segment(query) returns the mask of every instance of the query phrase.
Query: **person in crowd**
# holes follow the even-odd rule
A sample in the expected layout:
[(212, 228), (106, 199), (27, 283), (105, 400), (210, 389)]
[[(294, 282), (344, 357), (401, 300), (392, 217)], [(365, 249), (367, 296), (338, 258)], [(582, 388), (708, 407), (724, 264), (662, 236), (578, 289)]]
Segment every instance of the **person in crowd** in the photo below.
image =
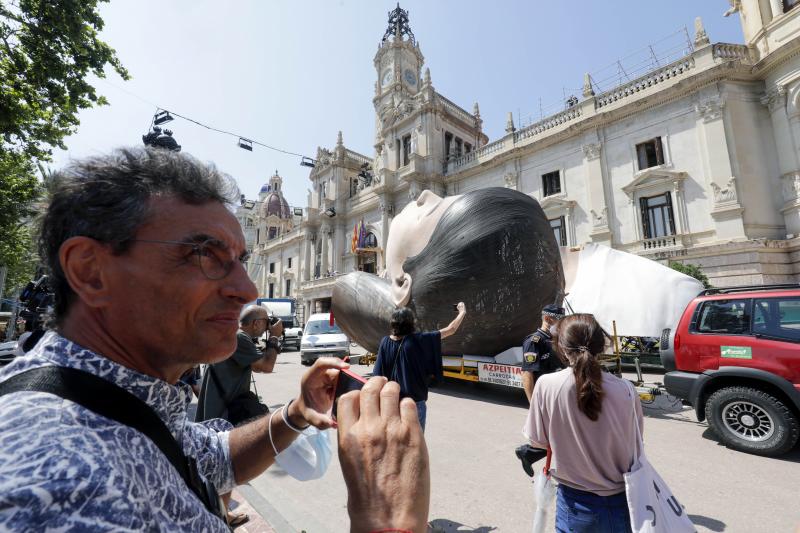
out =
[[(237, 349), (236, 334), (243, 305), (257, 298), (257, 289), (246, 273), (247, 249), (243, 233), (231, 209), (240, 195), (232, 179), (186, 154), (155, 148), (133, 148), (73, 163), (49, 180), (49, 202), (41, 222), (40, 255), (48, 266), (55, 295), (55, 329), (47, 333), (32, 351), (0, 370), (0, 520), (0, 530), (49, 531), (229, 531), (213, 488), (225, 493), (260, 474), (310, 425), (324, 429), (336, 424), (330, 415), (337, 374), (348, 364), (335, 358), (320, 358), (301, 378), (298, 394), (275, 416), (266, 416), (236, 428), (221, 420), (193, 424), (186, 417), (192, 391), (178, 378), (195, 365), (221, 362)], [(340, 438), (349, 444), (339, 450), (354, 531), (396, 528), (422, 532), (427, 515), (429, 474), (426, 449), (415, 411), (407, 401), (400, 402), (398, 388), (373, 379), (363, 392), (348, 395), (340, 422)], [(413, 476), (399, 466), (414, 465)], [(375, 502), (382, 502), (382, 512), (374, 512)]]
[(553, 476), (558, 482), (556, 528), (558, 532), (614, 533), (631, 531), (623, 475), (631, 469), (637, 440), (637, 422), (642, 427), (641, 405), (631, 384), (604, 371), (598, 359), (610, 338), (591, 314), (574, 314), (561, 319), (554, 342), (557, 353), (569, 367), (543, 376), (537, 381), (523, 433), (533, 446), (552, 449)]
[(178, 380), (190, 386), (195, 396), (199, 398), (201, 390), (200, 386), (202, 377), (201, 365), (196, 365), (185, 372), (181, 376)]
[[(230, 357), (221, 362), (209, 365), (204, 373), (195, 421), (201, 421), (217, 418), (223, 418), (235, 426), (268, 412), (268, 407), (260, 402), (258, 398), (251, 390), (252, 372), (272, 373), (280, 348), (279, 338), (282, 333), (282, 324), (280, 320), (271, 325), (267, 309), (261, 306), (251, 305), (243, 310), (239, 318), (240, 327), (237, 333), (237, 348)], [(268, 331), (269, 335), (266, 347), (262, 353), (254, 340)]]
[(543, 308), (541, 313), (542, 321), (538, 329), (524, 339), (522, 346), (523, 351), (522, 372), (523, 387), (529, 403), (530, 403), (536, 381), (540, 376), (563, 369), (564, 366), (553, 350), (552, 338), (556, 331), (558, 321), (564, 316), (564, 308), (554, 304), (548, 304)]
[(432, 376), (436, 379), (442, 379), (442, 364), (441, 343), (442, 339), (452, 335), (458, 330), (466, 315), (465, 304), (462, 302), (456, 305), (458, 313), (454, 320), (444, 328), (438, 331), (416, 332), (414, 312), (409, 308), (405, 307), (397, 309), (392, 313), (390, 325), (390, 335), (383, 337), (380, 343), (373, 372), (377, 376), (383, 376), (392, 381), (399, 383), (402, 396), (412, 398), (416, 403), (420, 423), (424, 432), (426, 423), (428, 388), (429, 380)]
[[(236, 351), (224, 361), (207, 366), (203, 378), (195, 418), (199, 422), (221, 417), (236, 426), (268, 413), (269, 409), (251, 390), (252, 372), (272, 373), (280, 347), (278, 338), (282, 332), (282, 324), (279, 319), (271, 326), (267, 308), (251, 304), (243, 309), (239, 318), (240, 327), (237, 333), (237, 344)], [(230, 510), (231, 493), (222, 494), (222, 499), (226, 509), (228, 522), (231, 527), (237, 527), (250, 520), (246, 513), (237, 513)], [(271, 332), (263, 354), (254, 341), (267, 331)]]

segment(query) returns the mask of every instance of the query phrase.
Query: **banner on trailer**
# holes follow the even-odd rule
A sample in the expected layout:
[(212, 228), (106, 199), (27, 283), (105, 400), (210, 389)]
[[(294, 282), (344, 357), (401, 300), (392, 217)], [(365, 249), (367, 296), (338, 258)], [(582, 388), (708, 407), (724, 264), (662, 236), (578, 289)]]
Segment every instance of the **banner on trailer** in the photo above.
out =
[(489, 383), (513, 387), (522, 388), (522, 370), (520, 366), (501, 365), (493, 363), (479, 363), (478, 368), (478, 373), (479, 381)]

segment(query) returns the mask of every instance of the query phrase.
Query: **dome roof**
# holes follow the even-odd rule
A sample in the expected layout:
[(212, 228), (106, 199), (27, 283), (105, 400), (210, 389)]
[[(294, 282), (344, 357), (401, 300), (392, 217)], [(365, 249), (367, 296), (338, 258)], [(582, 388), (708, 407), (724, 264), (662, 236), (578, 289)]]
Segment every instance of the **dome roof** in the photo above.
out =
[(272, 192), (263, 200), (261, 213), (264, 218), (273, 215), (283, 219), (287, 219), (290, 218), (290, 209), (287, 201), (283, 196), (276, 192)]
[(261, 187), (260, 192), (261, 193), (269, 192), (270, 190), (270, 185), (267, 183), (266, 183)]

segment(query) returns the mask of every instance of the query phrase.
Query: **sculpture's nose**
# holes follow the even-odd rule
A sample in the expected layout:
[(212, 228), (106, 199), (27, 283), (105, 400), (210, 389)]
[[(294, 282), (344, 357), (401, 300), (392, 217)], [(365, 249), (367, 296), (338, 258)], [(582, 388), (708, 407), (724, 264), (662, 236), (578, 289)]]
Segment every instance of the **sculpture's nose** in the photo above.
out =
[(354, 272), (338, 278), (334, 287), (332, 297), (332, 307), (335, 319), (339, 325), (352, 340), (373, 353), (377, 353), (378, 348), (381, 338), (389, 334), (389, 326), (391, 315), (395, 308), (390, 293), (391, 288), (389, 281), (372, 274), (360, 272)]

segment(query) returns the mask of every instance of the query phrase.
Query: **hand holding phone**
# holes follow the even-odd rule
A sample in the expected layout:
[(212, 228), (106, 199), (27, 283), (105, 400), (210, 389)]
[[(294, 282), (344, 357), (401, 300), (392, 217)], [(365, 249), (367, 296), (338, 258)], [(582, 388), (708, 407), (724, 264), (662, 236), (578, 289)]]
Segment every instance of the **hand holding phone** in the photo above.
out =
[(366, 379), (352, 371), (348, 369), (340, 369), (336, 385), (334, 396), (332, 411), (334, 418), (336, 417), (337, 407), (339, 397), (348, 392), (355, 390), (360, 390), (366, 383)]

